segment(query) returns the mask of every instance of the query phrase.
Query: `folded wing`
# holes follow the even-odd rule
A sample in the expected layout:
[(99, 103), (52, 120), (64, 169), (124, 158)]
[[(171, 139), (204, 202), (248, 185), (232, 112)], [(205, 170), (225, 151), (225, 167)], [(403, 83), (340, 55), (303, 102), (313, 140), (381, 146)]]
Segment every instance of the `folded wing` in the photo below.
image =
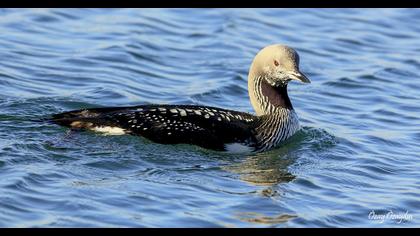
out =
[(52, 121), (58, 124), (74, 128), (79, 128), (99, 131), (104, 130), (111, 130), (145, 137), (155, 142), (168, 144), (185, 143), (193, 144), (216, 150), (224, 150), (226, 143), (247, 143), (251, 144), (256, 140), (252, 140), (253, 127), (256, 123), (257, 117), (247, 113), (217, 108), (213, 107), (189, 105), (142, 105), (144, 106), (109, 108), (98, 108), (73, 111), (54, 115)]

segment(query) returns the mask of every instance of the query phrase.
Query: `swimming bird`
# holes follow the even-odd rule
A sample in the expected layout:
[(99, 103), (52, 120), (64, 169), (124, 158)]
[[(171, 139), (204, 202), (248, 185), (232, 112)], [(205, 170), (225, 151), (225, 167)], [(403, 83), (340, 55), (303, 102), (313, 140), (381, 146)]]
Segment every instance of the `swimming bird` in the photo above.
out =
[(50, 121), (57, 124), (77, 129), (90, 130), (115, 134), (129, 134), (141, 136), (158, 143), (167, 144), (177, 144), (182, 143), (196, 145), (208, 149), (238, 153), (245, 152), (259, 152), (266, 151), (275, 147), (298, 131), (299, 127), (298, 117), (288, 96), (287, 87), (289, 81), (296, 80), (305, 83), (311, 82), (299, 69), (299, 55), (293, 48), (284, 45), (276, 44), (261, 49), (255, 57), (251, 65), (248, 76), (248, 91), (251, 103), (255, 111), (255, 115), (249, 113), (207, 106), (193, 105), (146, 105), (123, 107), (108, 107), (76, 110), (53, 115)]

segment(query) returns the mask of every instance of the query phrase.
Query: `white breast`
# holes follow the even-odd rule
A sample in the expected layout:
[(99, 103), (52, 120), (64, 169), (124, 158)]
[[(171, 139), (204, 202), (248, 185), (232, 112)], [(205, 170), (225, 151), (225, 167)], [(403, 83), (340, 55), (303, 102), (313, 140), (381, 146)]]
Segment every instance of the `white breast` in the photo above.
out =
[(230, 144), (225, 144), (225, 149), (227, 152), (234, 153), (249, 153), (253, 151), (255, 149), (252, 147), (248, 146), (241, 143), (228, 143)]

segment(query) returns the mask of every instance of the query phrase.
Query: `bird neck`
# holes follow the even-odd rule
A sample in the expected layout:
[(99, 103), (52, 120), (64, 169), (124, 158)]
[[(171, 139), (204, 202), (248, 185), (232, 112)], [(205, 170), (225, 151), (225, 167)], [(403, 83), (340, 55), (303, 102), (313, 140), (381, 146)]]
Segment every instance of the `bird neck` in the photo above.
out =
[(250, 99), (253, 106), (258, 116), (267, 115), (274, 115), (284, 110), (285, 109), (289, 110), (293, 110), (293, 107), (287, 93), (287, 84), (278, 87), (274, 87), (270, 85), (264, 77), (260, 76), (250, 76), (248, 83), (248, 87)]

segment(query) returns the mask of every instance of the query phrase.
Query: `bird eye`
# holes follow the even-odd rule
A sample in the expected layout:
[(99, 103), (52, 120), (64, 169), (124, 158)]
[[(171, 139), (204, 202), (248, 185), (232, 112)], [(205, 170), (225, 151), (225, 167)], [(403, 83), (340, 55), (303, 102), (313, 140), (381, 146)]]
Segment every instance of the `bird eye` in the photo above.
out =
[(275, 66), (279, 66), (279, 62), (276, 60), (274, 60), (274, 64)]

